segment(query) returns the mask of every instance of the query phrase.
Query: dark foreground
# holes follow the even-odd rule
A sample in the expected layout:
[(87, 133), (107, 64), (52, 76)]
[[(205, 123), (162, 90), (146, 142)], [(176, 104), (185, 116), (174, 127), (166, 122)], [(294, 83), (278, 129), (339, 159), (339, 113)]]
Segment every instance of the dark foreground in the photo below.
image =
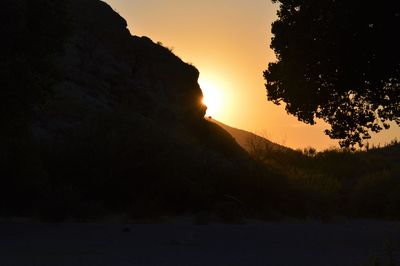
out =
[(389, 265), (388, 258), (392, 256), (397, 266), (400, 261), (400, 222), (390, 222), (359, 220), (355, 221), (343, 221), (334, 223), (304, 222), (264, 223), (250, 222), (243, 225), (225, 225), (219, 224), (195, 225), (188, 219), (181, 219), (173, 223), (155, 224), (61, 224), (57, 225), (43, 224), (0, 224), (0, 266), (11, 266), (101, 265), (154, 265), (158, 266), (167, 265), (216, 265), (220, 266), (293, 265), (321, 266), (326, 265), (374, 265), (374, 260), (379, 259), (382, 265)]

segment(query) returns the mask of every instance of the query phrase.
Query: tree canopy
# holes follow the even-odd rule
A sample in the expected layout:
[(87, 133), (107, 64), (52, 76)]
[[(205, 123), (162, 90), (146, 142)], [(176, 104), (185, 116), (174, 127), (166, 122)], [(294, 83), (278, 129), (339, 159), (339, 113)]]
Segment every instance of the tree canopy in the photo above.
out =
[(325, 132), (333, 139), (338, 139), (342, 147), (362, 146), (363, 140), (370, 138), (370, 132), (377, 132), (390, 127), (389, 122), (394, 121), (400, 125), (400, 40), (397, 35), (400, 27), (400, 1), (385, 0), (381, 2), (353, 0), (272, 0), (279, 3), (278, 20), (272, 24), (273, 39), (270, 46), (276, 53), (277, 61), (269, 64), (268, 68), (264, 73), (268, 99), (276, 104), (285, 103), (287, 112), (296, 116), (299, 120), (309, 124), (315, 124), (315, 118), (321, 118), (332, 127)]

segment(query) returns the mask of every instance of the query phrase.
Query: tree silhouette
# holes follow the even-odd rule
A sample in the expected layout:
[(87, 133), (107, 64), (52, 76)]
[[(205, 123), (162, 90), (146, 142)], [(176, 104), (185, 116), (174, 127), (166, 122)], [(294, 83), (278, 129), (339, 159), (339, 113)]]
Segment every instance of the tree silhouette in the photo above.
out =
[(268, 99), (276, 104), (285, 103), (287, 112), (294, 115), (301, 121), (315, 125), (315, 119), (320, 118), (327, 122), (332, 128), (325, 133), (333, 139), (339, 139), (340, 146), (347, 147), (357, 145), (362, 146), (363, 139), (370, 139), (370, 132), (378, 132), (389, 127), (390, 120), (400, 124), (400, 52), (400, 42), (396, 32), (400, 26), (400, 1), (383, 1), (383, 2), (348, 0), (272, 0), (279, 3), (278, 20), (272, 24), (273, 37), (271, 47), (276, 53), (277, 61), (269, 64), (268, 69), (264, 72)]

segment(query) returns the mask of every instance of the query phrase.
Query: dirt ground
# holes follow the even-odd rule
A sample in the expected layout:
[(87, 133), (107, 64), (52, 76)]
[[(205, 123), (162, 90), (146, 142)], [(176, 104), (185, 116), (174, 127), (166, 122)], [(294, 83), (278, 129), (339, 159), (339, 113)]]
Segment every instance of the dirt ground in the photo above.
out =
[(312, 221), (301, 221), (270, 223), (251, 221), (238, 225), (215, 224), (203, 225), (196, 225), (189, 219), (181, 218), (171, 222), (156, 224), (56, 224), (2, 223), (0, 227), (0, 266), (32, 266), (85, 265), (140, 266), (144, 265), (167, 266), (217, 265), (222, 266), (281, 266), (285, 265), (325, 266), (353, 266), (374, 265), (374, 261), (379, 260), (381, 266), (389, 265), (389, 260), (394, 260), (397, 266), (400, 262), (400, 222), (393, 222), (362, 220), (345, 220), (333, 223), (323, 223)]

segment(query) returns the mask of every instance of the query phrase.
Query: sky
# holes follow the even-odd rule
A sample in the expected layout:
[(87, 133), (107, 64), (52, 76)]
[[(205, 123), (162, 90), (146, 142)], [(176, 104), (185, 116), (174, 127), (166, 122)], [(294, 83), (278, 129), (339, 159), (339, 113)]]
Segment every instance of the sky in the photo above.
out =
[[(127, 20), (130, 32), (134, 35), (147, 36), (155, 42), (160, 42), (165, 46), (172, 48), (174, 53), (184, 61), (192, 64), (198, 68), (200, 72), (199, 83), (203, 91), (205, 103), (209, 106), (206, 114), (228, 125), (249, 131), (268, 138), (273, 141), (295, 149), (300, 148), (312, 147), (321, 150), (337, 146), (337, 141), (329, 139), (323, 132), (328, 126), (321, 121), (312, 126), (300, 122), (293, 116), (287, 114), (283, 104), (279, 106), (267, 101), (263, 76), (263, 72), (267, 67), (268, 63), (276, 60), (274, 53), (269, 47), (271, 38), (271, 23), (277, 19), (276, 13), (278, 6), (269, 0), (116, 0), (104, 0), (109, 4), (122, 16)], [(400, 139), (400, 128), (394, 124), (391, 129), (372, 136), (370, 143), (383, 145), (396, 137)]]

